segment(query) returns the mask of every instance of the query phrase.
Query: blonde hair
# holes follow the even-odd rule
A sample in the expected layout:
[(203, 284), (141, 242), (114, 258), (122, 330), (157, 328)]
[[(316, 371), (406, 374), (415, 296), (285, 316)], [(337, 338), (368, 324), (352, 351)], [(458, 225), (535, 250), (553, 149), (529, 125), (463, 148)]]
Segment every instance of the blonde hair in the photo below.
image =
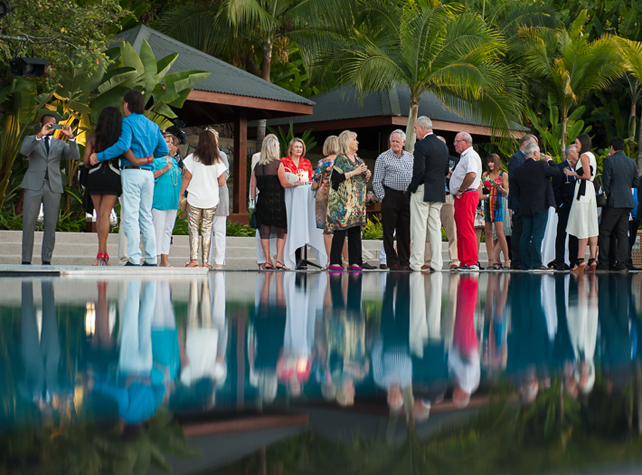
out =
[(260, 154), (260, 158), (257, 164), (264, 165), (268, 164), (275, 160), (279, 160), (280, 156), (280, 146), (277, 137), (266, 137), (263, 142), (263, 145)]
[(303, 151), (301, 157), (305, 157), (307, 151), (305, 143), (302, 139), (298, 138), (293, 138), (289, 143), (287, 151), (287, 156), (291, 156), (291, 152), (295, 143), (302, 143)]
[(350, 143), (353, 137), (357, 137), (357, 133), (349, 130), (345, 130), (340, 134), (338, 138), (340, 147), (340, 153), (346, 155), (349, 153), (349, 149)]
[(324, 143), (322, 152), (324, 156), (330, 156), (328, 155), (338, 154), (340, 150), (339, 138), (335, 135), (331, 135), (326, 138)]

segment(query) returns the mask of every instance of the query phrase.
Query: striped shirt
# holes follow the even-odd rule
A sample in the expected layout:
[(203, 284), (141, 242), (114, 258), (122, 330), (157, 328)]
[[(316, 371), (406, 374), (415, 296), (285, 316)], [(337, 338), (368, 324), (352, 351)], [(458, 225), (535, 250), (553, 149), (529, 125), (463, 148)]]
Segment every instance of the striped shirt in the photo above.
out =
[(399, 191), (406, 191), (412, 179), (414, 156), (403, 149), (401, 158), (390, 149), (380, 155), (376, 160), (373, 181), (373, 190), (379, 199), (383, 199), (385, 195), (384, 186)]

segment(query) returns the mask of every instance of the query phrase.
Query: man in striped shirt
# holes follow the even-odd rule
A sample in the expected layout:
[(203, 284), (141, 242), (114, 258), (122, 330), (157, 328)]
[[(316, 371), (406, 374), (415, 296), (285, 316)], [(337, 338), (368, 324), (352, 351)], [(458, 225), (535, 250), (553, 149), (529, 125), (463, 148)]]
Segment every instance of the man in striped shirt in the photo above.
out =
[[(383, 245), (389, 267), (394, 270), (409, 270), (410, 246), (410, 201), (407, 189), (412, 179), (413, 161), (413, 155), (405, 150), (406, 136), (402, 130), (397, 129), (390, 134), (390, 149), (381, 154), (376, 161), (373, 182), (373, 189), (378, 198), (383, 199), (381, 209), (383, 232)], [(394, 246), (394, 238), (396, 230), (397, 247), (396, 252)]]

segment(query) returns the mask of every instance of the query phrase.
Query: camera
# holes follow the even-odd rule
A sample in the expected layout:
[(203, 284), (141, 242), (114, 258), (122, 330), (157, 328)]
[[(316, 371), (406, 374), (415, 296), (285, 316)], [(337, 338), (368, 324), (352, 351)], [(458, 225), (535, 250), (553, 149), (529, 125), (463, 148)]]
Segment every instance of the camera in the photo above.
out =
[(50, 124), (51, 129), (54, 130), (62, 130), (63, 126), (64, 125), (53, 123), (55, 124)]
[(35, 58), (14, 58), (10, 64), (11, 70), (13, 74), (27, 78), (37, 77), (41, 76), (45, 73), (45, 69), (49, 66), (49, 62)]

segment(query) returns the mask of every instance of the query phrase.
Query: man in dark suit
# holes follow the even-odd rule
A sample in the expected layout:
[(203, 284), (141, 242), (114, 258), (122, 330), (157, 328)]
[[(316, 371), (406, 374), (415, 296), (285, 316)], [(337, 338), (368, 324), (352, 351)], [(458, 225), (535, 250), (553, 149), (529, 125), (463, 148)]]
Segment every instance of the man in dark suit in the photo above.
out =
[(19, 152), (28, 158), (29, 164), (28, 169), (22, 181), (21, 186), (24, 191), (22, 253), (22, 265), (30, 265), (33, 254), (33, 245), (36, 222), (42, 203), (44, 210), (44, 233), (42, 243), (41, 259), (44, 266), (50, 264), (55, 244), (55, 232), (58, 219), (60, 201), (63, 191), (60, 162), (63, 157), (74, 161), (80, 158), (79, 149), (70, 126), (64, 123), (61, 129), (69, 142), (53, 138), (55, 130), (52, 126), (56, 124), (56, 118), (52, 115), (47, 114), (42, 116), (40, 123), (41, 130), (37, 134), (26, 137)]
[(574, 171), (579, 157), (578, 152), (574, 144), (566, 147), (566, 160), (557, 165), (560, 171), (560, 175), (552, 178), (552, 183), (555, 199), (558, 218), (557, 231), (555, 245), (555, 266), (557, 270), (569, 270), (573, 265), (578, 252), (578, 241), (576, 237), (572, 235), (568, 235), (569, 245), (568, 243), (570, 266), (565, 263), (566, 238), (567, 238), (566, 228), (573, 199), (576, 180), (575, 176), (564, 176), (564, 169), (569, 169)]
[[(519, 214), (519, 202), (514, 193), (509, 192), (508, 199), (508, 206), (512, 213), (512, 226), (511, 249), (511, 268), (516, 269), (521, 269), (520, 243), (522, 232), (522, 220)], [(512, 189), (513, 185), (512, 177), (515, 170), (524, 163), (525, 159), (524, 150), (525, 146), (529, 143), (537, 143), (537, 139), (534, 135), (526, 134), (520, 140), (519, 149), (510, 158), (507, 166), (509, 178), (509, 188)]]
[(417, 119), (415, 130), (418, 140), (415, 145), (412, 179), (408, 188), (411, 195), (410, 203), (411, 213), (411, 245), (410, 268), (415, 271), (420, 271), (424, 262), (425, 243), (427, 231), (430, 238), (432, 259), (430, 265), (432, 271), (441, 271), (443, 264), (441, 249), (441, 230), (440, 211), (445, 199), (444, 177), (448, 174), (448, 168), (449, 152), (447, 146), (433, 134), (431, 121), (428, 117), (422, 116)]
[(618, 136), (610, 140), (610, 151), (603, 164), (603, 173), (602, 188), (607, 198), (607, 205), (602, 208), (598, 242), (600, 254), (598, 270), (609, 270), (609, 262), (608, 258), (611, 235), (614, 230), (617, 243), (616, 261), (613, 270), (627, 270), (626, 264), (629, 252), (628, 241), (628, 226), (629, 214), (634, 205), (631, 189), (637, 188), (639, 181), (637, 167), (634, 161), (623, 153), (624, 145), (624, 140)]
[(513, 172), (511, 189), (520, 204), (519, 212), (522, 219), (523, 228), (520, 243), (520, 252), (522, 259), (522, 266), (523, 270), (534, 269), (546, 270), (541, 261), (541, 246), (546, 227), (548, 208), (556, 205), (551, 183), (548, 177), (560, 176), (560, 171), (555, 163), (550, 157), (546, 156), (547, 162), (540, 161), (541, 157), (539, 147), (536, 143), (528, 143), (524, 149), (526, 159), (524, 163)]

